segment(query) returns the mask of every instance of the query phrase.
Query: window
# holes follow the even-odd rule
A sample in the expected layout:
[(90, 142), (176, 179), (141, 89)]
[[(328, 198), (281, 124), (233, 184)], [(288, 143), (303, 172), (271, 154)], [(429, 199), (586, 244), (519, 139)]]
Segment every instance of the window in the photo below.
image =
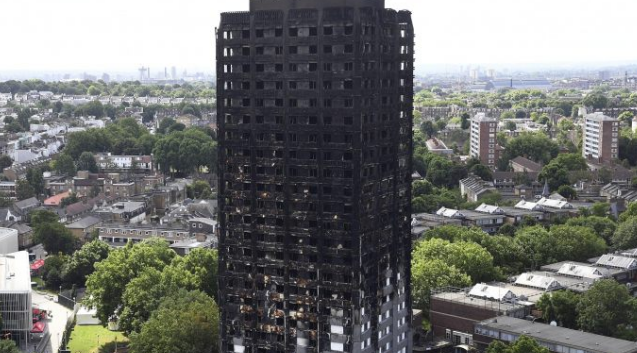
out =
[(295, 81), (289, 81), (289, 88), (292, 89), (297, 89), (297, 82)]
[(282, 72), (283, 70), (283, 64), (275, 64), (275, 71), (278, 72)]
[(293, 72), (297, 72), (298, 70), (298, 65), (296, 63), (293, 63), (289, 64), (289, 71)]
[(331, 26), (324, 26), (323, 30), (323, 34), (326, 35), (333, 35), (333, 27)]
[(262, 29), (256, 29), (255, 32), (255, 36), (258, 38), (263, 38), (264, 36), (264, 30)]
[(313, 62), (309, 63), (309, 70), (310, 72), (314, 72), (318, 70), (318, 63), (311, 63)]
[(353, 71), (354, 67), (354, 64), (352, 62), (348, 62), (344, 64), (344, 70), (347, 71)]
[(331, 72), (332, 70), (332, 63), (324, 63), (324, 67), (323, 70), (327, 72)]
[(322, 51), (326, 54), (331, 54), (333, 51), (333, 47), (330, 45), (324, 45), (324, 50)]
[(289, 46), (289, 54), (297, 54), (298, 52), (298, 47), (296, 46)]
[(289, 28), (289, 36), (292, 37), (297, 37), (298, 35), (298, 28)]
[(354, 48), (352, 44), (346, 44), (344, 48), (344, 53), (352, 53), (354, 52)]
[(344, 28), (344, 34), (347, 35), (352, 35), (354, 31), (354, 26), (352, 25), (346, 25)]
[(242, 47), (242, 55), (245, 56), (249, 56), (250, 54), (250, 47)]
[(275, 31), (275, 37), (282, 37), (283, 35), (283, 29), (281, 28), (276, 28)]

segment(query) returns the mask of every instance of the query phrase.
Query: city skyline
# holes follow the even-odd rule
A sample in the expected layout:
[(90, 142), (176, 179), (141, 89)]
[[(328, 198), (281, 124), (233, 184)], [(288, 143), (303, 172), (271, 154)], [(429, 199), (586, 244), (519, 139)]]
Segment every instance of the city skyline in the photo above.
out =
[[(184, 70), (210, 73), (214, 71), (214, 32), (220, 13), (226, 11), (248, 10), (248, 1), (228, 2), (190, 0), (185, 3), (174, 0), (164, 0), (160, 5), (147, 1), (125, 2), (121, 0), (111, 1), (108, 7), (97, 8), (76, 0), (58, 0), (47, 2), (39, 0), (28, 0), (17, 2), (5, 2), (0, 17), (0, 30), (6, 33), (20, 32), (5, 37), (5, 48), (11, 48), (7, 55), (0, 56), (0, 72), (41, 72), (45, 71), (70, 72), (120, 72), (133, 73), (141, 66), (150, 67), (152, 75), (177, 65), (180, 75)], [(637, 11), (637, 3), (629, 0), (616, 0), (608, 2), (564, 0), (555, 3), (548, 0), (528, 1), (480, 0), (476, 1), (454, 0), (441, 3), (417, 2), (406, 0), (386, 0), (386, 7), (412, 10), (416, 29), (416, 72), (458, 71), (461, 66), (525, 68), (599, 66), (637, 63), (637, 47), (624, 45), (620, 33), (628, 33), (632, 27), (630, 16)]]

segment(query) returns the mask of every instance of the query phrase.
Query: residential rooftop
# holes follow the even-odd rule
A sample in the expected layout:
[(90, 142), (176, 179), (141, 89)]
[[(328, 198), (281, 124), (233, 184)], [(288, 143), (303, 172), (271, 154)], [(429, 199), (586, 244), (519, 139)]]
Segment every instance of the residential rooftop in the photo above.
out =
[(29, 253), (24, 251), (4, 255), (0, 255), (0, 293), (15, 292), (20, 292), (31, 291), (31, 278), (29, 260)]
[(517, 335), (525, 335), (543, 343), (550, 343), (573, 348), (592, 353), (632, 353), (637, 352), (637, 345), (635, 342), (623, 340), (565, 328), (557, 326), (553, 326), (526, 320), (505, 316), (499, 316), (497, 318), (486, 320), (476, 324), (475, 333), (489, 336), (485, 333), (481, 333), (483, 329), (490, 330), (496, 330)]

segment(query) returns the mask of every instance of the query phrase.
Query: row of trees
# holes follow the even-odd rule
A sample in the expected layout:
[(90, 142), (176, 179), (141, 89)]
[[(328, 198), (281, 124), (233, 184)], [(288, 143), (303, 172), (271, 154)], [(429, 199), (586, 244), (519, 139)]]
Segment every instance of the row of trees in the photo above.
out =
[(74, 160), (78, 160), (81, 154), (85, 152), (110, 152), (114, 154), (127, 154), (134, 155), (151, 153), (158, 137), (150, 134), (145, 127), (141, 126), (133, 118), (120, 119), (102, 129), (91, 129), (80, 132), (76, 132), (69, 134), (67, 143), (63, 152)]
[(16, 108), (17, 117), (15, 118), (12, 116), (6, 116), (2, 119), (5, 125), (4, 130), (10, 133), (16, 133), (30, 131), (30, 121), (32, 116), (37, 112), (30, 108)]
[(146, 96), (166, 97), (189, 98), (213, 98), (216, 94), (212, 83), (188, 83), (168, 85), (142, 85), (139, 81), (117, 82), (113, 82), (107, 83), (101, 80), (95, 81), (85, 80), (81, 81), (59, 82), (47, 82), (40, 80), (32, 80), (20, 81), (10, 80), (12, 81), (0, 82), (0, 93), (26, 93), (33, 90), (40, 91), (50, 91), (55, 94), (78, 95), (94, 95), (135, 96), (141, 97)]
[(637, 300), (630, 293), (627, 287), (611, 279), (597, 281), (586, 293), (580, 294), (567, 290), (544, 294), (537, 303), (537, 307), (542, 313), (544, 320), (548, 322), (554, 321), (561, 326), (573, 329), (578, 329), (606, 336), (610, 336), (633, 341), (637, 339)]
[(424, 310), (428, 309), (430, 292), (434, 289), (447, 286), (462, 287), (483, 281), (502, 280), (509, 276), (528, 270), (534, 270), (543, 265), (567, 260), (580, 261), (605, 253), (608, 248), (607, 244), (594, 228), (577, 224), (590, 224), (580, 221), (563, 225), (555, 225), (547, 229), (540, 226), (528, 226), (513, 231), (513, 235), (489, 235), (478, 228), (466, 228), (455, 226), (438, 227), (427, 232), (423, 240), (417, 243), (412, 254), (412, 286), (414, 302), (416, 306)]
[(208, 249), (197, 249), (184, 257), (178, 257), (163, 239), (150, 239), (134, 245), (129, 243), (126, 247), (110, 251), (107, 258), (95, 264), (95, 271), (89, 275), (86, 283), (89, 297), (89, 304), (97, 308), (97, 314), (102, 322), (107, 322), (113, 314), (118, 313), (120, 326), (131, 341), (130, 349), (132, 353), (185, 351), (192, 352), (205, 352), (214, 351), (218, 341), (218, 311), (214, 298), (217, 292), (216, 276), (217, 260), (216, 251)]
[(94, 152), (110, 152), (116, 155), (122, 154), (129, 155), (153, 154), (155, 162), (163, 173), (174, 173), (185, 175), (203, 168), (212, 171), (216, 170), (216, 142), (213, 138), (214, 134), (211, 130), (206, 130), (199, 128), (191, 128), (184, 130), (178, 127), (175, 129), (176, 123), (171, 119), (165, 119), (168, 123), (161, 132), (165, 134), (152, 135), (142, 126), (133, 119), (127, 118), (119, 120), (103, 129), (94, 129), (70, 134), (68, 141), (63, 153), (55, 162), (54, 169), (65, 175), (71, 175), (77, 170), (89, 170), (93, 172), (97, 172), (97, 166), (94, 159), (90, 158)]

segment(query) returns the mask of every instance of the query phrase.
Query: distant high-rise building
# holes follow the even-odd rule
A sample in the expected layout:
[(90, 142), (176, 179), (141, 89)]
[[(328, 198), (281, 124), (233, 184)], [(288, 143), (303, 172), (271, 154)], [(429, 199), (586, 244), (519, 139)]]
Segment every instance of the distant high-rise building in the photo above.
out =
[(171, 78), (174, 80), (178, 78), (177, 75), (177, 69), (174, 65), (171, 69)]
[(497, 135), (498, 118), (487, 117), (485, 113), (479, 113), (471, 119), (470, 142), (470, 156), (479, 159), (481, 163), (492, 168), (495, 168), (500, 158), (501, 147), (497, 143), (496, 133)]
[(583, 156), (588, 159), (592, 159), (596, 162), (601, 163), (608, 163), (616, 160), (619, 156), (619, 142), (618, 144), (620, 125), (618, 119), (612, 118), (607, 116), (602, 113), (585, 114), (583, 130)]
[(411, 352), (410, 223), (414, 37), (410, 12), (386, 9), (382, 0), (250, 0), (250, 12), (222, 13), (217, 35), (217, 80), (219, 140), (219, 222), (220, 226), (219, 265), (219, 300), (221, 308), (221, 351), (225, 353)]
[(101, 80), (105, 82), (105, 83), (109, 83), (110, 81), (110, 75), (106, 73), (103, 73)]
[(599, 71), (598, 74), (598, 79), (603, 81), (610, 80), (611, 78), (611, 72), (606, 70), (602, 71)]

